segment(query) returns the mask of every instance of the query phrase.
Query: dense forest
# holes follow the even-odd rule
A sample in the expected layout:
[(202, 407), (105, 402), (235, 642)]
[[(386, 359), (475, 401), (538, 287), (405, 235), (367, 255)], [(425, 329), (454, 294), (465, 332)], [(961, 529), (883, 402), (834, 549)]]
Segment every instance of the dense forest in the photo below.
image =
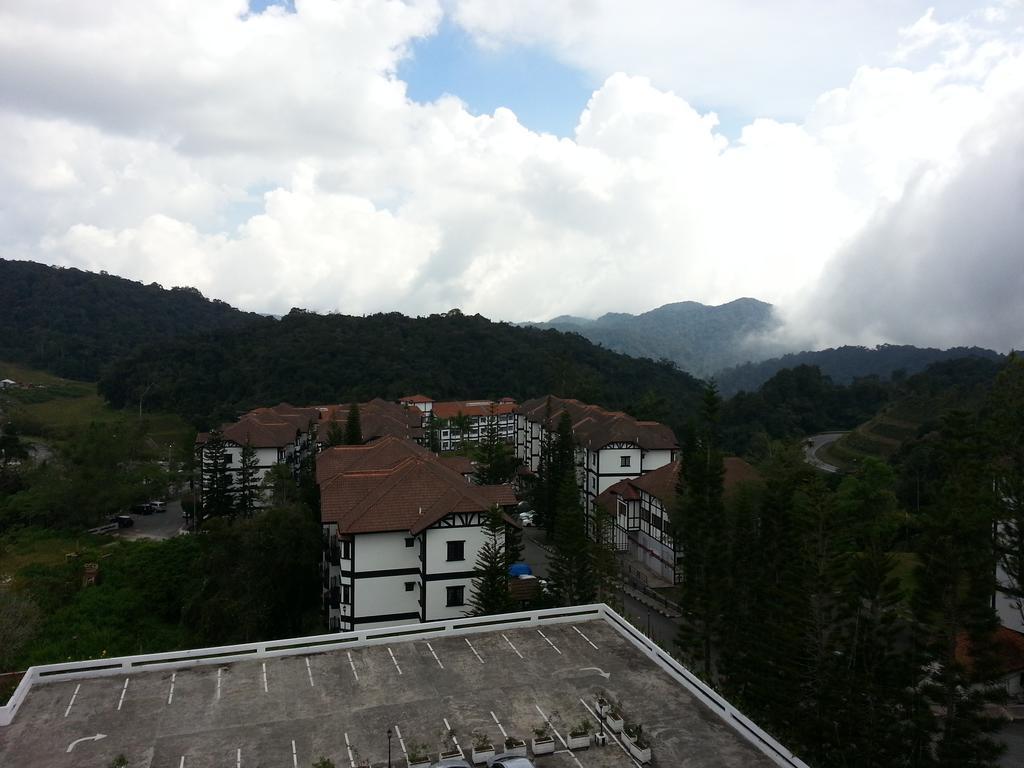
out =
[(134, 405), (143, 397), (144, 407), (178, 413), (202, 427), (219, 419), (230, 418), (251, 407), (285, 401), (303, 404), (400, 397), (417, 391), (440, 399), (513, 397), (519, 399), (550, 393), (626, 410), (641, 418), (661, 418), (674, 425), (683, 425), (699, 399), (700, 382), (668, 363), (632, 358), (600, 348), (576, 335), (518, 327), (455, 311), (413, 319), (397, 313), (366, 316), (322, 315), (295, 309), (280, 320), (265, 318), (238, 331), (223, 331), (149, 345), (115, 364), (98, 388), (116, 408)]
[(885, 344), (873, 348), (858, 346), (845, 346), (816, 351), (797, 352), (759, 362), (751, 362), (718, 371), (715, 376), (720, 392), (727, 397), (741, 391), (754, 392), (779, 371), (804, 365), (817, 367), (836, 384), (851, 384), (855, 379), (872, 376), (889, 377), (895, 374), (899, 377), (918, 373), (931, 364), (945, 360), (967, 357), (979, 357), (997, 361), (1003, 357), (992, 350), (976, 347), (956, 347), (945, 350), (910, 346)]
[(64, 377), (96, 382), (107, 364), (144, 342), (159, 341), (198, 331), (240, 327), (258, 316), (235, 309), (224, 302), (206, 299), (195, 288), (174, 288), (167, 290), (156, 284), (145, 285), (111, 275), (91, 273), (71, 268), (55, 268), (31, 262), (0, 259), (0, 360), (20, 363)]

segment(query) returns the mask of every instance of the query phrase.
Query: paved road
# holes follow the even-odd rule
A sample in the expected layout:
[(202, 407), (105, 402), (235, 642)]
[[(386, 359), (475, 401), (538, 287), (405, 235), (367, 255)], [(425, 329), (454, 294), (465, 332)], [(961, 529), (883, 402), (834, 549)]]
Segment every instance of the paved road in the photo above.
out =
[[(664, 648), (671, 649), (679, 630), (678, 623), (666, 617), (623, 592), (619, 592), (619, 599), (622, 604), (623, 615), (632, 621), (637, 628), (644, 631)], [(525, 528), (524, 533), (524, 561), (530, 565), (534, 575), (545, 579), (548, 575), (548, 552), (534, 541), (533, 536), (539, 539), (544, 535), (535, 528)]]
[(177, 534), (184, 524), (180, 499), (167, 502), (167, 511), (146, 516), (133, 514), (134, 525), (130, 528), (119, 529), (115, 534), (126, 539), (145, 539), (160, 540), (172, 538)]
[(837, 467), (818, 458), (818, 451), (825, 446), (829, 445), (848, 433), (849, 432), (829, 432), (812, 436), (808, 438), (804, 446), (805, 460), (810, 464), (826, 472), (837, 473), (843, 471)]

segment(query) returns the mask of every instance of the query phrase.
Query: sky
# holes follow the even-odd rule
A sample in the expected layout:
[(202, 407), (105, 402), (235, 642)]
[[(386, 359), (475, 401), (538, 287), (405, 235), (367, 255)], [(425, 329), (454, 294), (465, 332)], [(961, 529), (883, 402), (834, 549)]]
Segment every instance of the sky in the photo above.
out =
[(0, 256), (111, 273), (168, 287), (187, 285), (247, 310), (283, 315), (292, 307), (355, 314), (397, 310), (414, 316), (452, 309), (513, 321), (644, 311), (669, 302), (691, 300), (717, 304), (747, 295), (775, 303), (783, 320), (782, 338), (800, 349), (850, 343), (977, 344), (1003, 350), (1024, 346), (1024, 5), (1020, 0), (778, 0), (770, 4), (751, 0), (524, 0), (501, 4), (488, 0), (106, 0), (102, 3), (0, 0)]

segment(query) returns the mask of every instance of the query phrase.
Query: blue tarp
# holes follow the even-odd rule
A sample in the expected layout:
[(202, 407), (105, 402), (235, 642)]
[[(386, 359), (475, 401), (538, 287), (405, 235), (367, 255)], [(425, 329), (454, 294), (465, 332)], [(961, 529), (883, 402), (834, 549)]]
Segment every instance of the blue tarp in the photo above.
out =
[(523, 575), (532, 575), (532, 568), (527, 563), (515, 563), (509, 567), (509, 572), (510, 576), (517, 577)]

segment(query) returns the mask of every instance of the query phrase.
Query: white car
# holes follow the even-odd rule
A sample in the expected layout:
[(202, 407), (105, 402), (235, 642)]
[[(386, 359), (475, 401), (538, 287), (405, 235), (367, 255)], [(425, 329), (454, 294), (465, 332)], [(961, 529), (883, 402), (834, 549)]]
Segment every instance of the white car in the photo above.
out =
[(528, 510), (519, 514), (520, 521), (524, 527), (534, 527), (535, 524), (534, 519), (534, 513), (532, 510)]

